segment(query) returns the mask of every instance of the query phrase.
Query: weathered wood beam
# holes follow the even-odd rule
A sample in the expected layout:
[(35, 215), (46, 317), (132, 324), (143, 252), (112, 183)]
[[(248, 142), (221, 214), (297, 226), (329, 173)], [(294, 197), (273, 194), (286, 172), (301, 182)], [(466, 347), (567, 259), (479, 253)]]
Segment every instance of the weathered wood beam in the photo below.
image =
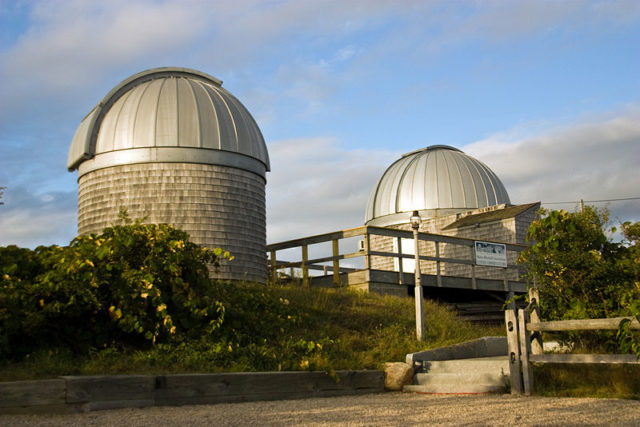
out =
[(523, 391), (521, 373), (520, 354), (520, 349), (518, 337), (518, 325), (516, 311), (514, 310), (505, 310), (505, 324), (507, 332), (508, 353), (511, 389), (511, 394), (518, 395), (522, 394)]
[(543, 354), (533, 355), (533, 354), (529, 356), (529, 361), (536, 363), (557, 363), (561, 364), (565, 363), (600, 364), (640, 364), (640, 361), (636, 355), (626, 354)]
[[(527, 329), (530, 331), (560, 331), (583, 330), (614, 330), (618, 329), (620, 322), (626, 317), (618, 317), (616, 318), (584, 319), (576, 320), (551, 321), (539, 322), (532, 322), (527, 324)], [(640, 329), (640, 323), (634, 318), (630, 317), (627, 319), (631, 319), (630, 329)]]

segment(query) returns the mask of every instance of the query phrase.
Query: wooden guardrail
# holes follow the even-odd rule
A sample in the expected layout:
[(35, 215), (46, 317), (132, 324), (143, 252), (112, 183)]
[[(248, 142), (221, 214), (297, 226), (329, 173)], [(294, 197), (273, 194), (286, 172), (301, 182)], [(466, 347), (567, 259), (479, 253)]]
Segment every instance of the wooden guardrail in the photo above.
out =
[[(303, 286), (309, 286), (310, 280), (310, 270), (321, 270), (326, 275), (333, 274), (333, 284), (340, 287), (341, 283), (340, 273), (362, 271), (358, 269), (340, 266), (340, 261), (356, 258), (364, 258), (365, 270), (371, 269), (371, 257), (388, 257), (396, 259), (415, 259), (415, 255), (402, 253), (401, 239), (413, 239), (412, 231), (400, 230), (389, 228), (370, 226), (364, 226), (286, 241), (267, 245), (269, 274), (270, 280), (275, 284), (278, 280), (278, 270), (300, 268), (302, 275)], [(435, 250), (434, 256), (418, 254), (419, 260), (433, 262), (436, 266), (436, 278), (438, 286), (442, 286), (441, 264), (446, 263), (467, 265), (471, 266), (471, 278), (474, 289), (476, 281), (475, 261), (473, 255), (475, 240), (471, 239), (419, 232), (418, 239), (422, 241), (434, 242)], [(445, 257), (441, 255), (440, 244), (447, 244), (463, 246), (469, 248), (470, 259)], [(397, 252), (390, 252), (371, 249), (371, 236), (387, 236), (396, 240)], [(331, 242), (332, 246), (332, 255), (309, 259), (309, 245)], [(363, 237), (363, 248), (355, 252), (341, 253), (340, 248), (340, 241), (347, 238)], [(277, 252), (294, 248), (300, 248), (300, 261), (282, 261), (277, 259)], [(505, 243), (507, 251), (521, 252), (527, 245)], [(492, 267), (504, 270), (505, 291), (507, 288), (508, 275), (507, 270), (519, 267), (510, 263), (507, 268), (499, 267)], [(398, 281), (402, 284), (403, 270), (403, 262), (398, 262)], [(323, 263), (331, 263), (331, 266), (319, 265)]]
[(606, 318), (556, 321), (540, 321), (537, 303), (537, 293), (533, 289), (531, 303), (528, 308), (516, 310), (512, 309), (505, 310), (505, 323), (507, 330), (507, 336), (511, 387), (512, 394), (524, 394), (528, 396), (533, 392), (534, 384), (532, 370), (532, 363), (555, 363), (578, 364), (593, 363), (616, 364), (640, 364), (637, 356), (630, 354), (544, 354), (541, 332), (577, 331), (594, 330), (617, 330), (622, 320), (629, 319), (631, 329), (640, 330), (640, 324), (637, 319), (630, 317)]

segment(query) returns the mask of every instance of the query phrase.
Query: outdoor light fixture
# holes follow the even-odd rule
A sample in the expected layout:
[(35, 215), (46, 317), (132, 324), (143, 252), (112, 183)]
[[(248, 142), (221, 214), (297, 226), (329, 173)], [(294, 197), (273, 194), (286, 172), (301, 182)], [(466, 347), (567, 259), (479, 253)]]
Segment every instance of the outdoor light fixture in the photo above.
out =
[(423, 292), (421, 284), (421, 278), (420, 263), (418, 230), (420, 225), (420, 217), (418, 211), (413, 211), (410, 221), (413, 230), (415, 265), (415, 291), (414, 295), (416, 311), (416, 334), (417, 340), (422, 341), (423, 339), (423, 328), (424, 324), (423, 307), (422, 303), (423, 301)]
[(413, 211), (413, 213), (410, 219), (411, 225), (413, 230), (418, 230), (420, 223), (421, 218), (420, 217), (418, 211)]

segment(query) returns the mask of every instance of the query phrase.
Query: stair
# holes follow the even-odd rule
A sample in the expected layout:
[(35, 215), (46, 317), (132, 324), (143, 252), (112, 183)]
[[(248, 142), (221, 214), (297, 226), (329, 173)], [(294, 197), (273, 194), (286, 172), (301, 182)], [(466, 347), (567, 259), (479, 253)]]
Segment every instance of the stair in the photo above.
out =
[(404, 386), (403, 392), (432, 393), (496, 393), (505, 392), (509, 371), (509, 362), (506, 356), (488, 357), (439, 361), (423, 361), (423, 372), (417, 373), (414, 377), (413, 384)]

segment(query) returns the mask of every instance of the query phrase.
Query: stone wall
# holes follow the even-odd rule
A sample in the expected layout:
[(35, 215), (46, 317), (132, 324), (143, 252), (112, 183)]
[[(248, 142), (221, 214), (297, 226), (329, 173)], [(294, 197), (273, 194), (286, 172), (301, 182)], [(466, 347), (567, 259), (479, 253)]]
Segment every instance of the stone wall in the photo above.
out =
[(230, 252), (236, 258), (230, 262), (224, 262), (220, 269), (220, 277), (225, 279), (266, 281), (266, 239), (265, 180), (256, 174), (239, 169), (215, 165), (180, 163), (147, 163), (141, 164), (115, 166), (90, 172), (79, 178), (78, 234), (99, 233), (105, 228), (117, 223), (120, 209), (126, 208), (131, 219), (146, 218), (145, 223), (169, 223), (189, 233), (193, 242), (211, 248), (220, 247)]

